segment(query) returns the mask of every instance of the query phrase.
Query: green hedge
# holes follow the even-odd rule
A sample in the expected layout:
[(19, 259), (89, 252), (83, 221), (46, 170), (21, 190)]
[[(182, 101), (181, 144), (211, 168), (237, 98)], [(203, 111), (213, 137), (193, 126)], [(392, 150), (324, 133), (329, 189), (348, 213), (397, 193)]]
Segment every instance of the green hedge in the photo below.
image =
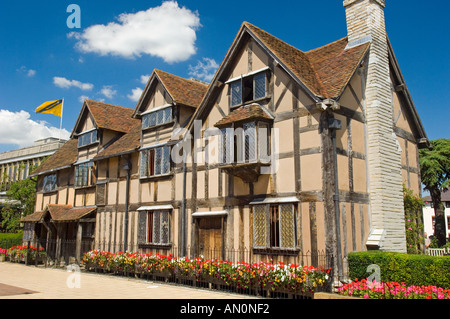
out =
[(414, 285), (418, 286), (425, 285), (433, 285), (439, 287), (446, 288), (450, 288), (450, 256), (436, 257), (424, 255), (411, 255), (399, 253), (376, 251), (369, 251), (365, 252), (350, 253), (348, 257), (349, 271), (350, 279), (367, 279), (373, 272), (367, 272), (367, 267), (372, 264), (379, 265), (381, 273), (381, 282), (403, 282), (407, 285)]
[(16, 233), (0, 233), (0, 248), (5, 248), (3, 249), (9, 248), (12, 246), (18, 245), (22, 243), (23, 232), (21, 231), (20, 231)]

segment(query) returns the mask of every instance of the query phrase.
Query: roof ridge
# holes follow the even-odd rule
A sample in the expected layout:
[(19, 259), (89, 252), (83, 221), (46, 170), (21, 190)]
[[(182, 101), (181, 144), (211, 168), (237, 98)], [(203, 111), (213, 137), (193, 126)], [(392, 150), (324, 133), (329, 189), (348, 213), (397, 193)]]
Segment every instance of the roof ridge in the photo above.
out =
[(182, 77), (159, 69), (154, 69), (154, 70), (156, 73), (161, 72), (167, 74), (167, 75), (175, 77), (185, 81), (188, 81), (194, 84), (197, 84), (206, 87), (208, 87), (209, 86), (200, 82), (185, 78)]
[(92, 102), (99, 103), (115, 107), (122, 108), (129, 110), (129, 109), (134, 110), (131, 108), (127, 107), (114, 104), (108, 103), (101, 101), (90, 99), (85, 99), (85, 102), (91, 101)]
[(348, 36), (346, 36), (344, 37), (339, 39), (324, 45), (307, 51), (306, 50), (305, 54), (309, 54), (314, 52), (325, 48), (335, 44), (345, 39), (348, 39)]
[[(318, 86), (315, 88), (311, 88), (305, 81), (304, 74), (299, 74), (303, 77), (302, 81), (305, 86), (312, 92), (317, 95), (317, 94), (322, 95), (323, 93), (324, 87), (322, 83), (321, 79), (317, 71), (314, 67), (307, 54), (303, 51), (286, 42), (266, 31), (248, 22), (244, 22), (243, 24), (252, 31), (251, 29), (254, 28), (258, 32), (262, 32), (292, 49), (300, 54), (306, 61), (310, 69), (313, 73), (314, 78), (316, 83), (310, 83), (314, 86)], [(255, 34), (261, 41), (261, 37)], [(282, 57), (278, 56), (280, 59), (284, 60)], [(278, 55), (276, 52), (273, 53)], [(314, 91), (318, 90), (318, 92)]]

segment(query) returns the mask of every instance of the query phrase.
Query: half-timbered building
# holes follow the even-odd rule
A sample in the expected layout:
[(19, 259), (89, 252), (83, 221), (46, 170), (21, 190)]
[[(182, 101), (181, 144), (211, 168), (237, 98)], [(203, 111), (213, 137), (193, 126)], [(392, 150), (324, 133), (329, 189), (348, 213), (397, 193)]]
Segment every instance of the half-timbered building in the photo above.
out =
[[(385, 29), (384, 0), (345, 0), (348, 36), (310, 51), (302, 51), (248, 22), (243, 23), (210, 84), (184, 79), (159, 70), (154, 70), (134, 110), (127, 109), (89, 100), (84, 103), (70, 141), (34, 173), (38, 180), (36, 213), (23, 219), (30, 225), (28, 236), (82, 239), (88, 232), (95, 241), (95, 248), (109, 251), (126, 250), (162, 252), (184, 255), (201, 255), (231, 260), (277, 258), (286, 261), (319, 263), (317, 255), (308, 261), (302, 259), (307, 252), (323, 251), (327, 258), (324, 265), (333, 267), (340, 278), (344, 273), (346, 256), (349, 252), (376, 249), (406, 252), (402, 183), (420, 193), (418, 149), (430, 145), (399, 67)], [(50, 174), (57, 174), (57, 184), (53, 192), (45, 192), (44, 181)]]

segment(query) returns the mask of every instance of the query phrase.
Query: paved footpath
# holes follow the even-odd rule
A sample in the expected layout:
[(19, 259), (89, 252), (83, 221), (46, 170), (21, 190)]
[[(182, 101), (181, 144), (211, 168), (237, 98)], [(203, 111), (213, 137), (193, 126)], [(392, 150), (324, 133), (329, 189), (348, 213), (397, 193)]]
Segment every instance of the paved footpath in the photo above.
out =
[(57, 269), (28, 266), (22, 264), (6, 262), (0, 262), (0, 299), (253, 299), (249, 296), (204, 289), (200, 289), (145, 280), (100, 274), (81, 272), (69, 272), (65, 269)]

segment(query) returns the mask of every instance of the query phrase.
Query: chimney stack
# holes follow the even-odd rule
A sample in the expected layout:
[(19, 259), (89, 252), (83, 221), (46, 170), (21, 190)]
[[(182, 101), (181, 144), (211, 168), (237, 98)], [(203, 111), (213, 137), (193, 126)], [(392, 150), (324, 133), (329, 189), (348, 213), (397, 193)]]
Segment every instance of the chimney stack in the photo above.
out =
[(345, 0), (343, 4), (345, 8), (348, 33), (348, 47), (356, 46), (366, 42), (370, 42), (370, 51), (364, 74), (365, 87), (364, 93), (367, 133), (366, 141), (367, 145), (368, 187), (370, 202), (370, 223), (371, 233), (383, 233), (376, 248), (383, 250), (406, 252), (406, 243), (403, 204), (401, 166), (401, 151), (398, 147), (398, 140), (393, 130), (392, 97), (387, 34), (386, 33), (384, 13), (385, 0)]

